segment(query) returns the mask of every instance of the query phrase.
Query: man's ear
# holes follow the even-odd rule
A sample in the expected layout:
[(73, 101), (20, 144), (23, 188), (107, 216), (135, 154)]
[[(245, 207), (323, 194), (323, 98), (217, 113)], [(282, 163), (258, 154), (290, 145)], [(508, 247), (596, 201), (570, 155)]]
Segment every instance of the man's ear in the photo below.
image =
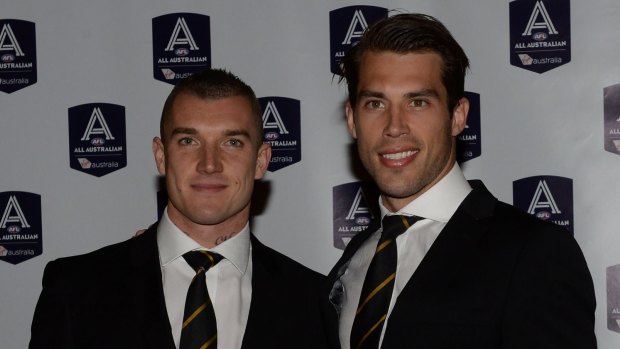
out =
[(163, 141), (158, 137), (154, 137), (152, 144), (152, 150), (154, 155), (155, 161), (158, 171), (160, 175), (165, 176), (165, 154)]
[(355, 139), (357, 139), (357, 135), (355, 122), (354, 117), (354, 111), (349, 101), (347, 101), (345, 109), (349, 134)]
[(467, 98), (464, 97), (459, 100), (457, 105), (454, 109), (452, 117), (452, 124), (451, 126), (452, 130), (451, 135), (456, 136), (462, 132), (466, 126), (467, 119), (469, 108), (469, 102)]
[(261, 179), (267, 171), (268, 166), (270, 162), (272, 151), (270, 144), (263, 143), (259, 148), (257, 156), (256, 164), (255, 173), (254, 179)]

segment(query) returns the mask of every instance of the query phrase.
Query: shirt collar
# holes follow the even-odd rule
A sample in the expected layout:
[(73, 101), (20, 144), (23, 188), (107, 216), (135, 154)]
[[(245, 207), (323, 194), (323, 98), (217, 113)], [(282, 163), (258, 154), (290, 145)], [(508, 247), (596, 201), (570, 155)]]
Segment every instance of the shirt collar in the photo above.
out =
[(166, 208), (159, 222), (157, 232), (157, 240), (160, 257), (160, 262), (162, 267), (181, 257), (185, 253), (194, 250), (208, 250), (219, 254), (229, 261), (243, 274), (246, 272), (250, 255), (250, 236), (249, 221), (238, 234), (211, 249), (207, 249), (203, 247), (179, 229), (169, 218)]
[(397, 212), (391, 213), (384, 205), (380, 196), (379, 203), (382, 217), (389, 214), (396, 214), (415, 215), (436, 221), (443, 222), (447, 222), (451, 217), (468, 194), (472, 189), (463, 174), (459, 166), (455, 163), (451, 170), (437, 183)]

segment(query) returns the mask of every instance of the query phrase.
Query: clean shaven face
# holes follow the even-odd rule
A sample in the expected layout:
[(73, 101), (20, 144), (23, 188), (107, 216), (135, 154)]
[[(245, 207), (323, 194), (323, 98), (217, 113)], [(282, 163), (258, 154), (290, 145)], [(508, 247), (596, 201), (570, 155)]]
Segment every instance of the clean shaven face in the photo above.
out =
[(198, 226), (211, 226), (231, 223), (241, 229), (248, 219), (254, 180), (262, 178), (267, 169), (271, 155), (271, 147), (258, 141), (261, 136), (256, 128), (250, 103), (247, 98), (239, 96), (228, 97), (220, 99), (203, 99), (190, 94), (181, 94), (176, 97), (172, 109), (172, 117), (166, 128), (166, 145), (157, 137), (152, 145), (159, 173), (165, 176), (169, 200), (168, 213), (172, 221), (183, 230), (187, 231)]

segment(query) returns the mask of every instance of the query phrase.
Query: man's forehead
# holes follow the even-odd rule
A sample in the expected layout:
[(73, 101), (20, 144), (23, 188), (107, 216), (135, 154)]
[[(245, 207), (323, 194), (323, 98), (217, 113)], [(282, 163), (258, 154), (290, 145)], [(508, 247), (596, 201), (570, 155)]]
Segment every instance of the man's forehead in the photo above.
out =
[(358, 97), (369, 96), (384, 93), (394, 94), (403, 96), (426, 95), (430, 97), (441, 96), (445, 92), (442, 76), (442, 65), (440, 56), (433, 52), (419, 52), (403, 54), (387, 51), (365, 53), (360, 64), (357, 92)]
[(359, 63), (359, 68), (358, 75), (361, 80), (367, 74), (386, 73), (391, 72), (397, 74), (402, 74), (403, 72), (409, 72), (418, 71), (423, 73), (435, 75), (436, 74), (441, 75), (443, 68), (443, 59), (439, 54), (433, 51), (418, 51), (402, 53), (389, 51), (372, 51), (363, 54)]

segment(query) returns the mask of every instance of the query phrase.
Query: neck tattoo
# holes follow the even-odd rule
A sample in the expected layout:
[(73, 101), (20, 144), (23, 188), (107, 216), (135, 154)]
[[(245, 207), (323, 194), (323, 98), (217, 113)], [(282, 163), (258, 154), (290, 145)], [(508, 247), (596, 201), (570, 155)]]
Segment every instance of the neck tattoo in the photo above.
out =
[(215, 241), (215, 245), (218, 245), (229, 239), (233, 237), (236, 233), (231, 233), (227, 235), (222, 235), (217, 237)]

